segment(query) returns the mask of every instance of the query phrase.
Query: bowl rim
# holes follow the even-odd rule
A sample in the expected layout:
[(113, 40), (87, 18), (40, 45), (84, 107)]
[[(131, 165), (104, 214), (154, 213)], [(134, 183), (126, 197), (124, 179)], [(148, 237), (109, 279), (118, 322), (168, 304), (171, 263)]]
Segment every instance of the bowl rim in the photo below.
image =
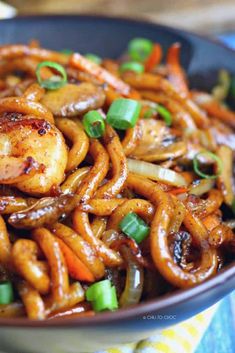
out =
[[(0, 327), (29, 328), (64, 328), (94, 326), (101, 324), (106, 325), (129, 319), (136, 319), (149, 313), (172, 308), (177, 304), (181, 304), (185, 301), (196, 297), (200, 294), (205, 294), (207, 291), (215, 289), (235, 278), (235, 261), (207, 281), (188, 289), (180, 289), (156, 299), (152, 299), (146, 302), (124, 309), (120, 309), (115, 312), (108, 312), (100, 313), (90, 317), (64, 318), (62, 319), (58, 318), (40, 321), (30, 320), (27, 318), (0, 318)], [(63, 15), (59, 14), (23, 15), (14, 18), (1, 20), (1, 23), (8, 22), (21, 22), (19, 21), (50, 19), (52, 20), (61, 18), (62, 19), (94, 19), (109, 20), (119, 22), (133, 23), (137, 24), (148, 25), (159, 28), (163, 30), (167, 30), (191, 36), (213, 44), (226, 50), (235, 57), (235, 50), (228, 47), (219, 40), (203, 35), (194, 33), (190, 31), (161, 24), (156, 23), (152, 19), (148, 19), (138, 16), (134, 18), (126, 16), (101, 15), (93, 13), (84, 14), (67, 14)]]
[(52, 14), (33, 14), (35, 13), (22, 15), (20, 14), (15, 17), (9, 18), (3, 18), (0, 23), (9, 22), (18, 22), (32, 19), (35, 20), (40, 20), (44, 18), (53, 20), (56, 19), (77, 19), (81, 18), (86, 19), (97, 19), (110, 20), (120, 22), (139, 23), (143, 25), (147, 24), (148, 25), (171, 31), (173, 31), (198, 38), (204, 41), (210, 42), (212, 44), (219, 46), (229, 52), (235, 55), (235, 48), (230, 47), (217, 38), (216, 37), (212, 37), (208, 34), (203, 34), (195, 32), (194, 31), (176, 27), (156, 22), (151, 18), (149, 18), (143, 15), (135, 15), (135, 18), (131, 17), (132, 16), (121, 14), (123, 15), (105, 15), (94, 12), (84, 12), (80, 14), (76, 14), (70, 13), (62, 14), (58, 13)]
[(232, 263), (216, 275), (215, 276), (200, 284), (188, 289), (181, 289), (165, 295), (159, 298), (150, 300), (125, 309), (119, 309), (114, 312), (109, 312), (99, 313), (94, 316), (89, 317), (65, 318), (58, 318), (40, 321), (34, 320), (30, 320), (27, 318), (4, 318), (0, 319), (0, 326), (10, 327), (45, 328), (43, 327), (60, 328), (70, 328), (75, 326), (78, 327), (96, 326), (100, 324), (107, 325), (116, 323), (124, 320), (140, 318), (151, 313), (155, 313), (159, 310), (170, 309), (174, 307), (174, 305), (183, 303), (189, 299), (195, 298), (199, 295), (204, 294), (208, 291), (213, 290), (231, 280), (235, 278), (235, 263)]

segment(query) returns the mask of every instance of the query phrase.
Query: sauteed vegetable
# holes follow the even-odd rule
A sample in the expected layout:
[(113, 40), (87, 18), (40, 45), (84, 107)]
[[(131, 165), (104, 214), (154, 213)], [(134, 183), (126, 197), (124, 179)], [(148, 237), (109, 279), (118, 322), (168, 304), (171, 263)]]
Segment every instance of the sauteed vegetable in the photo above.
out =
[(233, 260), (235, 252), (234, 217), (235, 208), (234, 185), (235, 113), (228, 104), (227, 97), (234, 99), (234, 80), (225, 69), (219, 73), (218, 82), (210, 93), (191, 89), (186, 75), (180, 63), (180, 43), (175, 43), (168, 49), (164, 61), (162, 45), (143, 38), (134, 38), (128, 45), (126, 53), (117, 60), (103, 59), (92, 53), (85, 55), (67, 50), (57, 52), (41, 48), (37, 40), (26, 45), (14, 44), (0, 47), (0, 317), (26, 317), (36, 320), (93, 315), (98, 312), (128, 307), (180, 288), (188, 288), (201, 283), (214, 275), (224, 266)]

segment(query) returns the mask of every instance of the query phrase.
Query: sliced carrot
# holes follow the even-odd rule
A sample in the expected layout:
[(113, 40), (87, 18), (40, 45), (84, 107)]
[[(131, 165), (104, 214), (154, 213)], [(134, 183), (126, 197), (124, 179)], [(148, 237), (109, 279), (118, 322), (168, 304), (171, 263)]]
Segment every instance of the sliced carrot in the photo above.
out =
[(95, 278), (91, 271), (86, 267), (86, 266), (73, 252), (61, 239), (56, 237), (57, 240), (59, 244), (61, 250), (64, 256), (68, 269), (69, 274), (73, 279), (89, 282), (94, 282)]
[(211, 215), (209, 215), (202, 220), (202, 221), (204, 225), (207, 229), (209, 231), (211, 231), (220, 224), (220, 221), (218, 217), (216, 216), (218, 215), (213, 214)]
[(232, 111), (227, 109), (224, 107), (218, 102), (214, 100), (211, 100), (211, 101), (201, 104), (202, 108), (210, 115), (220, 120), (234, 128), (235, 128), (235, 112)]
[(162, 52), (162, 48), (160, 44), (159, 43), (155, 43), (157, 44), (154, 44), (153, 49), (151, 53), (147, 59), (145, 63), (145, 70), (149, 72), (153, 70), (155, 66), (159, 64), (161, 61), (163, 53)]
[(141, 95), (140, 92), (136, 91), (138, 90), (131, 89), (130, 94), (129, 92), (128, 98), (135, 99), (135, 100), (139, 100), (141, 99)]
[(130, 86), (117, 77), (112, 74), (108, 71), (95, 63), (87, 59), (79, 53), (76, 53), (71, 56), (70, 63), (73, 66), (83, 71), (87, 72), (98, 79), (100, 82), (109, 84), (110, 86), (116, 90), (121, 94), (129, 97), (131, 90)]
[(184, 93), (186, 95), (190, 94), (189, 93), (188, 86), (186, 81), (186, 77), (183, 69), (180, 64), (180, 51), (181, 47), (180, 43), (174, 43), (168, 50), (167, 57), (166, 62), (167, 60), (168, 76), (169, 80), (177, 90)]
[(114, 90), (109, 86), (105, 91), (106, 95), (106, 103), (109, 107), (111, 105), (113, 101), (117, 99), (122, 97), (121, 95)]
[(175, 188), (169, 191), (170, 194), (174, 195), (183, 194), (181, 193), (186, 193), (188, 190), (189, 189), (183, 187), (181, 188)]

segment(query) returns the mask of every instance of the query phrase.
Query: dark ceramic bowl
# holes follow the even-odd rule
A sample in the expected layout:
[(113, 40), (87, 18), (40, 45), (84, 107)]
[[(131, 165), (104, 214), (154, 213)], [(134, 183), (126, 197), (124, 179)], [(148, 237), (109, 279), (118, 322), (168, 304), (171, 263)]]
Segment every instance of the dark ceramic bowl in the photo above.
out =
[[(213, 278), (198, 286), (184, 291), (180, 290), (155, 300), (150, 301), (128, 309), (100, 314), (93, 318), (68, 319), (42, 322), (34, 322), (24, 319), (8, 320), (0, 318), (0, 349), (6, 352), (29, 353), (61, 352), (65, 353), (92, 352), (114, 344), (134, 341), (151, 335), (156, 329), (172, 325), (186, 319), (212, 305), (235, 288), (235, 264), (232, 264)], [(220, 44), (187, 32), (141, 21), (134, 20), (91, 16), (64, 16), (50, 17), (26, 17), (0, 21), (0, 45), (8, 43), (26, 42), (33, 38), (39, 39), (43, 46), (59, 50), (66, 48), (77, 50), (83, 53), (92, 52), (104, 57), (118, 57), (125, 49), (128, 41), (134, 37), (145, 37), (161, 43), (165, 49), (174, 42), (179, 41), (182, 45), (182, 62), (189, 75), (192, 87), (210, 89), (216, 79), (217, 71), (224, 67), (235, 74), (235, 53)]]

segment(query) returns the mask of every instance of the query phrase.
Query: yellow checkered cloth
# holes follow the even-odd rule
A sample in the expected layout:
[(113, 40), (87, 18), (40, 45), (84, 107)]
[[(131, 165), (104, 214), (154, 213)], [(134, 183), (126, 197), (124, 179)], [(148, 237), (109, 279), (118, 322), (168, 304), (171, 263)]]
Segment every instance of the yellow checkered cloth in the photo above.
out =
[(107, 349), (103, 351), (95, 352), (98, 353), (194, 353), (201, 339), (209, 325), (218, 306), (218, 303), (205, 311), (183, 322), (166, 329), (160, 331), (158, 330), (154, 335), (149, 338), (136, 343), (121, 345), (117, 347)]

